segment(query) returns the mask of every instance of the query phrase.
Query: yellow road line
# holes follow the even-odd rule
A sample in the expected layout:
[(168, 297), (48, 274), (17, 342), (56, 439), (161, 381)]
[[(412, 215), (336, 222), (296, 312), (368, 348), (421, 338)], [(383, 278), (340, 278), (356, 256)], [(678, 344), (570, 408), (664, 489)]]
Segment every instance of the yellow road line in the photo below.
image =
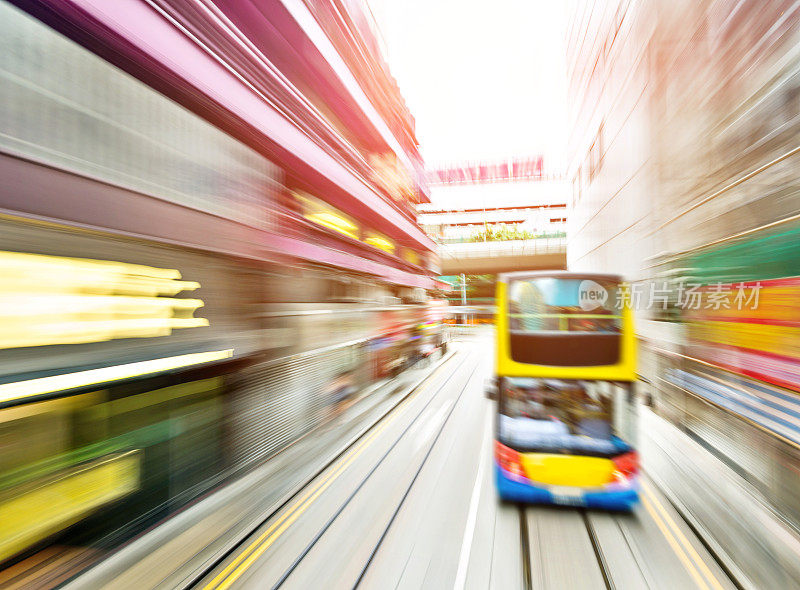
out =
[(385, 428), (395, 420), (409, 403), (423, 392), (428, 390), (437, 374), (445, 368), (446, 362), (430, 375), (427, 382), (393, 409), (391, 415), (365, 438), (347, 452), (328, 473), (323, 476), (300, 498), (288, 509), (255, 540), (205, 586), (204, 590), (229, 588), (280, 536), (285, 530), (305, 512), (308, 508), (347, 468)]
[(641, 499), (644, 506), (650, 514), (654, 521), (665, 537), (675, 553), (681, 561), (696, 583), (698, 587), (704, 590), (710, 590), (708, 586), (689, 558), (683, 551), (679, 543), (671, 533), (668, 527), (660, 518), (646, 497), (642, 495)]
[(219, 584), (218, 589), (228, 589), (238, 578), (245, 573), (250, 566), (266, 552), (269, 548), (316, 500), (329, 486), (337, 480), (340, 474), (368, 447), (364, 446), (356, 453), (333, 475), (329, 478), (301, 505), (285, 516), (289, 518), (284, 518), (282, 523), (276, 528), (274, 524), (265, 534), (271, 533), (253, 550), (246, 559)]
[[(210, 582), (204, 587), (208, 589), (216, 587), (227, 587), (244, 572), (240, 572), (231, 580), (223, 580), (244, 561), (248, 560), (252, 553), (258, 549), (258, 545), (268, 539), (270, 545), (275, 540), (271, 538), (272, 533), (279, 528), (281, 534), (297, 517), (292, 518), (297, 512), (302, 513), (307, 509), (307, 505), (314, 501), (352, 462), (362, 452), (364, 447), (373, 437), (383, 429), (378, 429), (363, 440), (346, 456), (344, 461), (337, 464), (331, 471), (326, 474), (272, 524), (254, 541), (229, 564)], [(248, 566), (252, 562), (248, 561)]]
[(686, 536), (685, 536), (660, 502), (656, 497), (648, 483), (643, 481), (642, 484), (644, 490), (663, 517), (670, 526), (676, 535), (707, 579), (716, 590), (724, 590), (722, 586), (709, 568), (704, 559), (700, 556)]

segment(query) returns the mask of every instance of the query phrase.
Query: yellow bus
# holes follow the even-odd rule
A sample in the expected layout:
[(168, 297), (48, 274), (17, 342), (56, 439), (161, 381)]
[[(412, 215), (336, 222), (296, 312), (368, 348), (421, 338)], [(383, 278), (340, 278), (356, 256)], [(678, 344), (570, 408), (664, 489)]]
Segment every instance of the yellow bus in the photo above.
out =
[(638, 500), (638, 457), (634, 447), (636, 412), (633, 386), (636, 379), (636, 345), (632, 314), (621, 278), (613, 275), (549, 271), (508, 273), (498, 276), (496, 299), (496, 387), (495, 468), (498, 493), (502, 499), (519, 502), (560, 504), (630, 511)]

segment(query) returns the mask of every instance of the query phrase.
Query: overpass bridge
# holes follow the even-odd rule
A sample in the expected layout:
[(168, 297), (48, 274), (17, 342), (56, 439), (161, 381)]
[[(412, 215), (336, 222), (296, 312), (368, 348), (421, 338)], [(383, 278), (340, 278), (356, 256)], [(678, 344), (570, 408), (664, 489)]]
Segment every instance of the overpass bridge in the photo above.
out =
[(549, 237), (520, 240), (476, 242), (445, 242), (439, 244), (442, 275), (474, 274), (493, 274), (518, 270), (537, 270), (566, 269), (566, 237)]

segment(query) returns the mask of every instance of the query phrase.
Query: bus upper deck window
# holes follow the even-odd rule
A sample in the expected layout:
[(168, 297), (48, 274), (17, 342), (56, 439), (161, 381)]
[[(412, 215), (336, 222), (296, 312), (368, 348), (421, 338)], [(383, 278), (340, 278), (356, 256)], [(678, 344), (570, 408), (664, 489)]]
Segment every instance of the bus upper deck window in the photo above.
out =
[(510, 330), (521, 332), (576, 332), (619, 333), (621, 322), (621, 306), (618, 302), (619, 285), (615, 281), (605, 280), (582, 280), (578, 278), (536, 277), (512, 281), (509, 288), (508, 311)]

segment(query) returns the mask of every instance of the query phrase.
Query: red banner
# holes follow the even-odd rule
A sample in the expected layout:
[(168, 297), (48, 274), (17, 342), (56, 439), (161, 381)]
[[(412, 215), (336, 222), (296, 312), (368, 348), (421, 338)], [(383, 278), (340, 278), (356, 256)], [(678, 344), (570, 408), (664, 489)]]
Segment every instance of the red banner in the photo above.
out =
[(543, 178), (543, 156), (537, 156), (526, 158), (519, 158), (502, 161), (457, 165), (429, 170), (427, 174), (428, 184), (488, 183), (492, 182), (526, 180), (535, 180)]

